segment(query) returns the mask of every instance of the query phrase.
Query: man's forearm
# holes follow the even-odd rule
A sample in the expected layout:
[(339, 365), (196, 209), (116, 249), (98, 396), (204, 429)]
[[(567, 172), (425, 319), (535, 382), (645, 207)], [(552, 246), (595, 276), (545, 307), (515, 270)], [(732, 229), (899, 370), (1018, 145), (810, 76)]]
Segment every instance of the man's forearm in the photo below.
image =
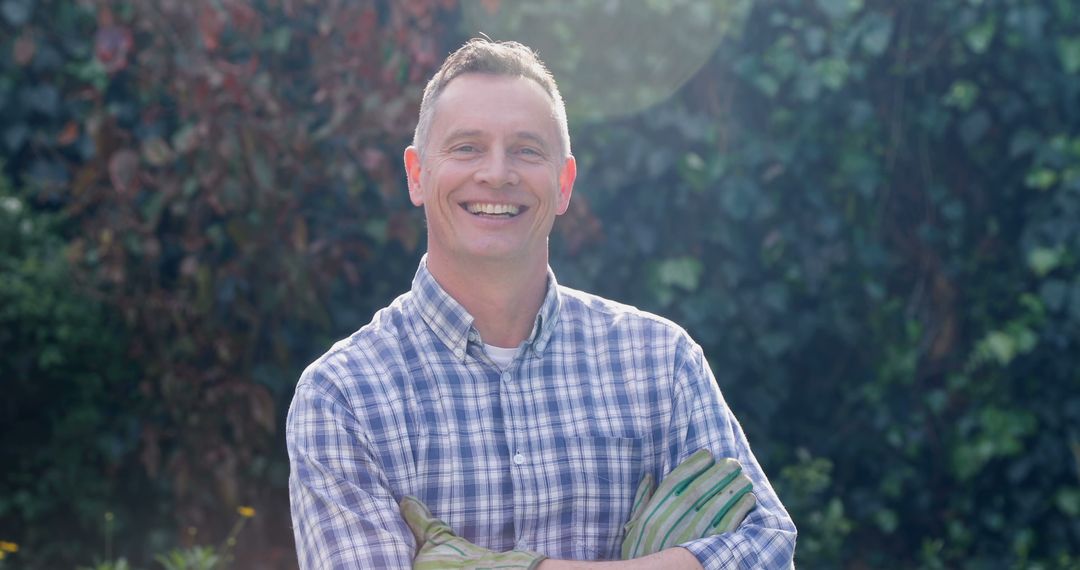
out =
[(702, 567), (695, 556), (689, 551), (680, 547), (673, 547), (654, 554), (632, 560), (596, 562), (584, 561), (546, 560), (539, 565), (537, 570), (702, 570)]

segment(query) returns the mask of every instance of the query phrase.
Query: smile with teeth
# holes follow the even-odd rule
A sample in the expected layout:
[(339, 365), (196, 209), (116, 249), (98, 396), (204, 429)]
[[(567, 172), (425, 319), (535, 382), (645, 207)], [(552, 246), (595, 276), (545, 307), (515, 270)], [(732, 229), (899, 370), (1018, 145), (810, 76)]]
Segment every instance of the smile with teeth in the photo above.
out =
[(473, 202), (464, 204), (466, 210), (470, 213), (476, 215), (490, 216), (510, 218), (519, 214), (521, 210), (520, 206), (508, 204), (482, 203)]

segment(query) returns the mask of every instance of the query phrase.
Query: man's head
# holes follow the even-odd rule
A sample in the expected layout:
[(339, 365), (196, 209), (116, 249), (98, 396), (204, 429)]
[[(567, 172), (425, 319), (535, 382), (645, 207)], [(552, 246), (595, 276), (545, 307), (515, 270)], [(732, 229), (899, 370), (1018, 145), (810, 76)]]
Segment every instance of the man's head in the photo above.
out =
[(551, 99), (554, 114), (560, 130), (561, 153), (565, 157), (570, 155), (570, 140), (564, 103), (554, 79), (543, 63), (531, 49), (517, 42), (495, 42), (485, 39), (477, 38), (470, 41), (449, 56), (425, 88), (420, 110), (418, 123), (414, 133), (413, 146), (423, 155), (439, 99), (450, 82), (461, 75), (473, 73), (501, 76), (524, 77), (539, 84)]
[(576, 162), (570, 153), (564, 110), (552, 78), (529, 49), (519, 44), (474, 40), (452, 55), (427, 87), (415, 144), (405, 149), (404, 158), (411, 203), (424, 208), (428, 231), (428, 268), (453, 265), (459, 269), (492, 262), (543, 273), (547, 260), (547, 242), (555, 218), (567, 210), (576, 176)]

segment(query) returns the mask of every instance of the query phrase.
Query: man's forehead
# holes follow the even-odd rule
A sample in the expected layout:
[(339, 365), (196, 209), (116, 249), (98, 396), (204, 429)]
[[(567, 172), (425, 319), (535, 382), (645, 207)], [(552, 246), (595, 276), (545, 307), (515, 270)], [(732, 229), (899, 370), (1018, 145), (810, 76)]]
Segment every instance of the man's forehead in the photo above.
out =
[[(462, 133), (484, 130), (483, 126), (472, 123), (499, 124), (512, 132), (528, 137), (556, 136), (558, 126), (555, 108), (550, 96), (534, 81), (526, 77), (472, 73), (460, 76), (451, 81), (436, 102), (434, 114), (435, 129), (443, 131), (444, 136), (457, 136)], [(540, 132), (554, 129), (555, 133)]]

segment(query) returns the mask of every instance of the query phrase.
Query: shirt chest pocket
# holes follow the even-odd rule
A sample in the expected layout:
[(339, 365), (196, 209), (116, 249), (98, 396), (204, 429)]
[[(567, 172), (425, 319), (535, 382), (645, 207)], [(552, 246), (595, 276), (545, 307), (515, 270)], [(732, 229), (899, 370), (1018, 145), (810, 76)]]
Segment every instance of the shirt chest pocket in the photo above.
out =
[(640, 439), (606, 437), (557, 437), (549, 449), (552, 469), (547, 470), (547, 494), (551, 500), (540, 506), (545, 528), (538, 533), (540, 550), (559, 557), (581, 560), (619, 559), (623, 526), (629, 518), (636, 489), (642, 475), (642, 443)]

